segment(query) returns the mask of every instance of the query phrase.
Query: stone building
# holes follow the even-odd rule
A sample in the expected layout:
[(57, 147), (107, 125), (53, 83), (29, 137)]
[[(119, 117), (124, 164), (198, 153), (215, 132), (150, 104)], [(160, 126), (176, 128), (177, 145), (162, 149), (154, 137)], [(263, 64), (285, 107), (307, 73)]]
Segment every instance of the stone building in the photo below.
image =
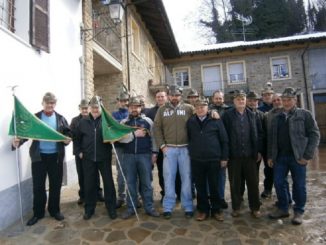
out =
[(185, 50), (181, 52), (179, 57), (171, 59), (165, 61), (167, 68), (171, 73), (175, 83), (185, 88), (195, 88), (201, 93), (206, 96), (211, 96), (214, 90), (220, 89), (226, 93), (226, 99), (229, 99), (227, 93), (236, 89), (253, 90), (259, 93), (267, 82), (272, 82), (275, 92), (282, 92), (285, 87), (291, 86), (296, 88), (300, 88), (300, 94), (298, 97), (298, 102), (299, 106), (311, 110), (315, 116), (319, 125), (322, 136), (322, 142), (326, 142), (326, 116), (325, 112), (326, 106), (326, 33), (319, 33), (311, 34), (257, 41), (247, 42), (239, 42), (225, 43), (210, 45), (191, 50)]
[(100, 95), (103, 99), (105, 106), (111, 110), (115, 107), (116, 98), (120, 91), (125, 90), (131, 93), (142, 94), (146, 99), (146, 104), (153, 104), (153, 97), (150, 90), (150, 86), (164, 84), (166, 80), (166, 74), (164, 60), (173, 58), (179, 56), (179, 51), (174, 36), (161, 0), (145, 1), (127, 1), (124, 5), (124, 15), (121, 23), (115, 23), (110, 17), (108, 13), (108, 6), (102, 3), (106, 1), (88, 0), (83, 0), (83, 25), (84, 61), (84, 89), (85, 97), (89, 98), (95, 94)]

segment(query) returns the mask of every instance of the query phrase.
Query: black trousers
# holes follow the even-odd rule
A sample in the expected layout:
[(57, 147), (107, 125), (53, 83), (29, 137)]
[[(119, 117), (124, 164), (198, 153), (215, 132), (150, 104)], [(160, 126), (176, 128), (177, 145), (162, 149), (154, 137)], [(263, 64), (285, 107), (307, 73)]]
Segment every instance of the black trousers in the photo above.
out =
[[(245, 190), (245, 180), (244, 176), (242, 176), (241, 185), (241, 192), (240, 192), (242, 197), (243, 197)], [(259, 170), (261, 162), (261, 160), (257, 162), (256, 161), (257, 166), (258, 184), (259, 182)]]
[(49, 180), (49, 191), (48, 210), (50, 215), (54, 215), (60, 211), (60, 197), (61, 189), (63, 174), (63, 163), (58, 161), (58, 153), (50, 154), (45, 154), (41, 153), (41, 161), (36, 162), (32, 162), (32, 169), (33, 191), (33, 206), (34, 216), (40, 218), (44, 217), (45, 212), (45, 208), (47, 200), (46, 189), (46, 177), (48, 174)]
[[(82, 199), (86, 198), (85, 197), (84, 191), (85, 193), (84, 186), (84, 175), (82, 165), (82, 159), (79, 158), (79, 156), (75, 156), (75, 160), (77, 173), (78, 177), (79, 191), (78, 193), (80, 198)], [(97, 172), (97, 182), (96, 180), (97, 185), (98, 195), (102, 194), (102, 188), (100, 187), (100, 183), (99, 172)]]
[(251, 158), (247, 157), (240, 158), (232, 158), (229, 160), (228, 169), (229, 178), (231, 193), (232, 206), (233, 210), (239, 210), (240, 208), (242, 196), (241, 193), (241, 182), (244, 180), (247, 186), (249, 206), (252, 211), (257, 211), (260, 207), (258, 179), (257, 166), (256, 159)]
[(264, 167), (264, 190), (271, 192), (272, 191), (273, 183), (273, 168), (269, 167), (267, 163), (267, 156), (265, 155), (263, 155)]
[[(212, 214), (220, 212), (220, 203), (218, 181), (217, 177), (220, 170), (220, 161), (199, 161), (191, 160), (192, 171), (192, 175), (194, 179), (197, 192), (197, 209), (201, 212), (208, 214), (211, 212)], [(208, 189), (209, 188), (210, 198), (208, 198)], [(208, 180), (208, 187), (207, 189), (207, 182)]]
[(99, 161), (95, 162), (87, 159), (83, 159), (82, 163), (84, 175), (85, 202), (85, 212), (93, 214), (96, 206), (97, 196), (97, 180), (98, 172), (100, 172), (103, 181), (104, 191), (105, 205), (107, 209), (111, 210), (115, 209), (116, 201), (116, 193), (112, 175), (111, 159), (104, 161)]
[[(164, 155), (162, 151), (160, 150), (158, 154), (157, 161), (158, 176), (159, 180), (159, 184), (161, 188), (160, 194), (161, 192), (162, 197), (164, 197), (165, 193), (164, 181), (163, 172), (163, 165)], [(177, 171), (176, 176), (175, 187), (175, 191), (178, 199), (182, 198), (181, 197), (181, 180), (180, 176), (179, 171)]]

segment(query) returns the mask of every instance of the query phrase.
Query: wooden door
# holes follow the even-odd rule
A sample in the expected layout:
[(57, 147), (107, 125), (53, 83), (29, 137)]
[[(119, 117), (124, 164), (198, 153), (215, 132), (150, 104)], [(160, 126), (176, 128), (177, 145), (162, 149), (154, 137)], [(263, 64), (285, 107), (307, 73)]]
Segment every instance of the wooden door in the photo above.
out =
[(323, 94), (314, 94), (313, 99), (314, 97), (315, 115), (318, 126), (320, 130), (321, 138), (320, 142), (322, 143), (326, 143), (326, 93), (321, 93)]

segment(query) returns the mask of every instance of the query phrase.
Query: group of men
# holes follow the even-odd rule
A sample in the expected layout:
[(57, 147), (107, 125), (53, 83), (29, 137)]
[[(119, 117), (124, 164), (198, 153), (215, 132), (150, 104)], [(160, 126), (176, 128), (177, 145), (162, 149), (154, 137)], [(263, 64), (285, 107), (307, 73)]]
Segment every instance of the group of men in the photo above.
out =
[[(113, 117), (122, 124), (138, 128), (115, 143), (118, 160), (117, 167), (118, 197), (116, 193), (111, 168), (112, 148), (111, 144), (103, 143), (101, 124), (101, 111), (99, 98), (95, 96), (88, 102), (84, 100), (80, 103), (80, 115), (73, 119), (70, 128), (63, 117), (54, 111), (56, 97), (48, 92), (43, 99), (44, 110), (36, 115), (53, 128), (73, 138), (75, 156), (80, 188), (79, 195), (79, 204), (84, 203), (84, 220), (90, 219), (95, 211), (96, 202), (101, 193), (99, 177), (100, 171), (104, 189), (104, 201), (110, 218), (117, 218), (117, 210), (127, 201), (127, 207), (121, 218), (126, 219), (136, 214), (136, 208), (140, 206), (140, 196), (146, 215), (159, 218), (160, 214), (153, 206), (152, 168), (156, 163), (162, 198), (163, 218), (170, 219), (178, 199), (180, 199), (186, 218), (192, 218), (194, 214), (193, 193), (195, 187), (197, 196), (197, 221), (203, 221), (210, 216), (219, 221), (224, 221), (222, 209), (227, 208), (224, 195), (227, 169), (229, 177), (233, 218), (241, 215), (240, 209), (245, 189), (247, 187), (249, 206), (252, 217), (260, 218), (261, 198), (269, 198), (274, 184), (277, 197), (276, 208), (268, 216), (273, 219), (289, 217), (289, 205), (294, 202), (292, 224), (301, 224), (306, 201), (306, 166), (312, 158), (319, 141), (319, 130), (310, 112), (296, 106), (297, 90), (287, 87), (282, 94), (276, 94), (269, 83), (262, 92), (262, 98), (254, 92), (235, 91), (232, 96), (234, 105), (229, 106), (224, 103), (224, 95), (222, 91), (215, 91), (210, 102), (191, 89), (186, 102), (182, 100), (182, 90), (176, 86), (170, 86), (168, 92), (161, 90), (155, 93), (156, 106), (146, 109), (140, 96), (129, 97), (127, 93), (121, 93), (118, 98), (119, 109), (112, 113)], [(31, 149), (34, 204), (34, 215), (26, 225), (33, 225), (43, 217), (46, 203), (45, 184), (46, 173), (49, 175), (50, 185), (48, 210), (55, 219), (60, 220), (64, 218), (59, 209), (60, 191), (62, 176), (62, 147), (70, 142), (57, 143), (38, 141), (34, 140)], [(264, 161), (264, 190), (259, 196), (259, 164)], [(290, 171), (293, 182), (291, 197), (287, 180)], [(13, 146), (18, 147), (24, 140), (14, 139)], [(55, 165), (60, 166), (53, 175), (51, 167)], [(48, 104), (52, 104), (52, 113), (48, 112)], [(125, 191), (127, 185), (128, 196)]]

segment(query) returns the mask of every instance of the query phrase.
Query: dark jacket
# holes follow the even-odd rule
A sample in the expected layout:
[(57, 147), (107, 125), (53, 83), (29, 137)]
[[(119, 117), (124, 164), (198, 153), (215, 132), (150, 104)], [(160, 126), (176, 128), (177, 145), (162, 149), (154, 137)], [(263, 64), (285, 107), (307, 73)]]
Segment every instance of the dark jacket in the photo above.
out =
[(159, 108), (158, 104), (157, 106), (156, 104), (155, 106), (150, 108), (145, 111), (145, 115), (148, 117), (154, 122), (155, 117), (157, 112)]
[(257, 124), (258, 135), (259, 134), (263, 135), (262, 136), (262, 152), (261, 152), (265, 157), (267, 153), (267, 133), (266, 122), (266, 117), (265, 113), (261, 111), (258, 109), (254, 111), (250, 108), (248, 106), (248, 109), (254, 113), (256, 117), (256, 119), (260, 121), (261, 122)]
[[(290, 111), (288, 116), (289, 124), (289, 134), (292, 148), (294, 156), (297, 161), (303, 158), (307, 160), (311, 160), (319, 143), (320, 135), (319, 129), (312, 115), (309, 111), (295, 107)], [(277, 138), (278, 136), (278, 121), (280, 117), (281, 113), (274, 117), (271, 123), (271, 132), (269, 135), (268, 144), (268, 158), (273, 160), (275, 162), (277, 158), (278, 154)]]
[(107, 143), (103, 143), (102, 128), (102, 120), (101, 116), (94, 120), (94, 119), (90, 113), (89, 116), (80, 120), (79, 125), (75, 133), (76, 138), (75, 143), (76, 154), (83, 153), (83, 158), (89, 160), (96, 162), (97, 161), (106, 161), (110, 160), (112, 153), (112, 148), (111, 144)]
[(228, 160), (228, 137), (222, 121), (214, 119), (208, 114), (202, 123), (197, 115), (193, 115), (187, 122), (187, 130), (189, 142), (188, 146), (190, 158), (197, 161), (213, 161)]
[(268, 104), (264, 102), (262, 102), (262, 104), (258, 107), (258, 111), (259, 110), (265, 113), (266, 112), (267, 112), (273, 109), (273, 105), (272, 104)]
[(214, 104), (210, 104), (209, 107), (210, 110), (216, 110), (219, 114), (221, 117), (225, 111), (231, 108), (233, 108), (229, 106), (223, 103), (223, 104), (219, 106)]
[(124, 143), (123, 145), (124, 153), (131, 154), (151, 154), (152, 152), (152, 141), (151, 137), (152, 133), (152, 127), (153, 123), (151, 119), (142, 114), (141, 116), (137, 117), (129, 116), (129, 118), (121, 121), (121, 123), (129, 126), (143, 128), (147, 132), (145, 136), (146, 137), (135, 137), (134, 133), (129, 134), (129, 136), (121, 140), (120, 142)]
[[(60, 114), (56, 112), (54, 112), (56, 115), (56, 120), (57, 128), (56, 130), (62, 134), (67, 135), (65, 136), (72, 137), (71, 132), (68, 124), (66, 119)], [(39, 142), (41, 141), (35, 140), (34, 139), (29, 150), (30, 157), (32, 162), (36, 162), (41, 161), (40, 151), (39, 146)], [(62, 142), (57, 142), (58, 158), (58, 162), (62, 163), (64, 159), (65, 155), (65, 148), (63, 147), (67, 146)], [(40, 120), (43, 111), (41, 111), (35, 114)], [(21, 145), (28, 140), (26, 139), (22, 139), (20, 145)]]
[[(231, 108), (224, 113), (222, 117), (223, 122), (229, 138), (229, 157), (231, 158), (238, 157), (240, 154), (239, 149), (235, 146), (237, 146), (238, 136), (236, 133), (235, 126), (235, 122), (237, 119), (236, 110), (235, 108)], [(250, 139), (251, 145), (247, 147), (250, 147), (252, 153), (252, 157), (256, 159), (258, 154), (258, 153), (262, 153), (263, 147), (263, 136), (261, 132), (259, 132), (258, 128), (261, 128), (260, 122), (257, 118), (253, 112), (252, 112), (247, 108), (245, 108), (248, 117), (250, 129)]]
[(73, 149), (73, 153), (74, 155), (78, 155), (78, 152), (77, 152), (75, 144), (76, 140), (76, 131), (79, 125), (80, 121), (83, 117), (80, 113), (79, 115), (73, 118), (70, 124), (71, 133), (72, 133)]

